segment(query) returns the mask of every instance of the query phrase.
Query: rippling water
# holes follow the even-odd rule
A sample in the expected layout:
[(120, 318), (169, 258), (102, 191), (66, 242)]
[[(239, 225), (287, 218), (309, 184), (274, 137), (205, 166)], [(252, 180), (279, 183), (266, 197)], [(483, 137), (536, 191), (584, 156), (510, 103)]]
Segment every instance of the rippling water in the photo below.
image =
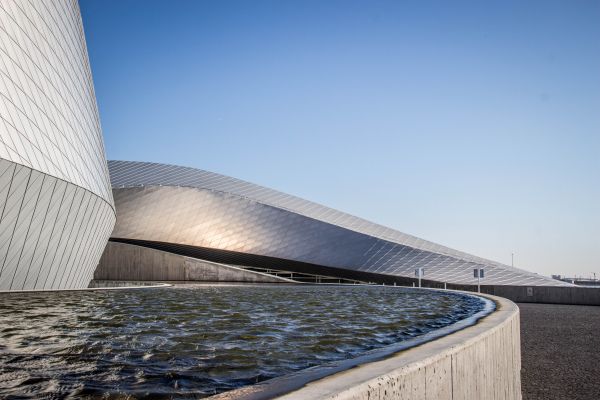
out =
[(102, 291), (12, 294), (0, 296), (0, 396), (39, 397), (169, 398), (176, 397), (199, 398), (268, 379), (329, 361), (351, 358), (366, 351), (401, 341), (453, 323), (483, 309), (483, 300), (455, 294), (376, 286), (184, 286), (170, 288)]

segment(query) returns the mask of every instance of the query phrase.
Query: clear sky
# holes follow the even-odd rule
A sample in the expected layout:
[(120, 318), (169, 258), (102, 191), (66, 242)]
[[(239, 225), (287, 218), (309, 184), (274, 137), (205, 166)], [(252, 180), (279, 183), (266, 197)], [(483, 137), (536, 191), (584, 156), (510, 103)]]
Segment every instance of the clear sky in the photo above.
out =
[(190, 166), (226, 174), (306, 198), (457, 249), (509, 264), (515, 252), (515, 265), (542, 274), (600, 274), (600, 1), (561, 1), (432, 2), (420, 1), (290, 1), (80, 0), (108, 159), (152, 161)]

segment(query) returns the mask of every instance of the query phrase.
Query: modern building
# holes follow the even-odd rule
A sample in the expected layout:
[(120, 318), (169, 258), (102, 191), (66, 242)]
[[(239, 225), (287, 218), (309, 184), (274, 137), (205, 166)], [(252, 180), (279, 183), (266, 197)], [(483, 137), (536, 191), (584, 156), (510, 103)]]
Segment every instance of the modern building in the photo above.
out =
[[(108, 161), (117, 214), (117, 223), (110, 239), (112, 243), (118, 242), (122, 249), (126, 245), (238, 266), (305, 273), (365, 281), (374, 281), (404, 284), (414, 281), (415, 269), (423, 268), (427, 280), (468, 285), (478, 284), (473, 269), (485, 269), (484, 283), (495, 285), (533, 285), (556, 286), (569, 284), (448, 248), (303, 199), (233, 178), (192, 168), (141, 162)], [(107, 267), (118, 268), (118, 251), (113, 251), (104, 266), (100, 264), (98, 273), (108, 280)], [(140, 267), (152, 268), (148, 263)]]
[(115, 214), (94, 90), (78, 3), (74, 0), (2, 0), (0, 4), (0, 291), (66, 289), (87, 287), (114, 225)]
[[(76, 0), (7, 0), (0, 2), (0, 291), (72, 289), (87, 287), (95, 272), (107, 278), (125, 262), (138, 274), (151, 267), (153, 276), (188, 278), (214, 276), (230, 279), (231, 275), (258, 282), (282, 280), (268, 275), (273, 271), (286, 271), (292, 279), (301, 274), (357, 281), (373, 281), (405, 284), (414, 278), (414, 271), (423, 268), (426, 280), (468, 285), (477, 283), (472, 270), (484, 268), (486, 284), (560, 286), (568, 283), (544, 277), (441, 246), (299, 198), (229, 177), (190, 168), (139, 162), (111, 162), (109, 175), (79, 8)], [(110, 235), (111, 243), (97, 271), (97, 266)], [(149, 264), (135, 263), (136, 258), (157, 261)], [(123, 268), (119, 276), (126, 276), (129, 270)]]

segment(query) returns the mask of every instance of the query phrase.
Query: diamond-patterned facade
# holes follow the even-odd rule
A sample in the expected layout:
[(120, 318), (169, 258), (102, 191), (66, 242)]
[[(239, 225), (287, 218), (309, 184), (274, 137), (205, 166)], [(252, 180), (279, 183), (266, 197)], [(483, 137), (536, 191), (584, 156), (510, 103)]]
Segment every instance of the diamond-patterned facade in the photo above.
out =
[(77, 2), (68, 0), (8, 0), (0, 2), (0, 291), (66, 289), (87, 287), (115, 221), (115, 214), (97, 108), (79, 9)]
[(117, 161), (108, 161), (118, 218), (112, 238), (170, 243), (250, 254), (344, 269), (407, 277), (413, 277), (415, 268), (426, 268), (427, 279), (460, 284), (474, 284), (473, 268), (486, 268), (485, 283), (503, 285), (567, 285), (562, 282), (461, 252), (396, 231), (318, 204), (230, 177), (190, 168), (152, 163)]

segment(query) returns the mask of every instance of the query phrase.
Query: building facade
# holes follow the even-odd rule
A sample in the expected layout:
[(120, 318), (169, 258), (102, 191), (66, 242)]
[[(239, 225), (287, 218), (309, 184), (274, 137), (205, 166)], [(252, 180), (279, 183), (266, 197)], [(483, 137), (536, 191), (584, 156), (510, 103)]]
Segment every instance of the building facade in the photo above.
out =
[(483, 267), (485, 272), (484, 283), (492, 285), (532, 285), (559, 286), (565, 283), (445, 247), (303, 199), (233, 178), (197, 169), (152, 163), (117, 161), (108, 161), (118, 218), (110, 240), (224, 263), (257, 267), (262, 266), (289, 271), (305, 272), (367, 281), (380, 276), (383, 280), (396, 282), (395, 278), (414, 278), (415, 270), (423, 267), (425, 279), (462, 285), (478, 284), (472, 272)]
[(0, 4), (0, 291), (72, 289), (87, 287), (115, 222), (115, 214), (101, 130), (79, 7), (76, 0), (3, 0)]

